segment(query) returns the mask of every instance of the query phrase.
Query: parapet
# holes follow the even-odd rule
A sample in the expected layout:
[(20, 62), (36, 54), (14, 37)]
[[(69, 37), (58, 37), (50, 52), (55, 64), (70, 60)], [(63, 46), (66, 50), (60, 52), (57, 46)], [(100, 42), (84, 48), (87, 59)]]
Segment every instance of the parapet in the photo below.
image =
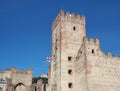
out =
[(85, 42), (86, 40), (86, 43), (97, 46), (100, 46), (100, 42), (98, 38), (95, 38), (97, 39), (91, 38), (89, 39), (85, 37), (84, 40)]
[(108, 52), (107, 55), (108, 57), (112, 57), (112, 53), (110, 52)]
[(58, 24), (61, 20), (68, 21), (75, 23), (77, 23), (85, 25), (85, 16), (81, 16), (77, 14), (78, 15), (76, 15), (72, 13), (67, 12), (65, 13), (62, 9), (59, 14), (57, 16), (53, 22), (52, 26), (52, 30), (57, 26), (55, 25), (59, 25)]
[[(92, 47), (95, 48), (96, 46), (97, 50), (97, 53), (99, 50), (102, 54), (102, 56), (104, 56), (108, 58), (118, 58), (119, 59), (118, 55), (115, 54), (114, 56), (111, 52), (106, 53), (108, 54), (103, 53), (103, 52), (100, 48), (100, 41), (97, 37), (96, 39), (92, 38), (88, 39), (86, 36), (83, 40), (84, 40), (85, 45), (90, 46), (90, 45), (95, 47)], [(95, 50), (96, 49), (94, 49), (94, 50)]]
[(100, 45), (100, 42), (98, 38), (96, 38), (95, 41), (96, 45)]
[(116, 58), (118, 58), (118, 55), (116, 54), (113, 56)]
[(110, 52), (108, 52), (106, 56), (106, 57), (111, 58), (115, 58), (120, 59), (118, 55), (116, 54), (114, 55)]
[(3, 73), (2, 69), (1, 71), (0, 69), (0, 73)]
[(9, 71), (13, 73), (15, 73), (19, 74), (17, 73), (21, 74), (25, 74), (32, 73), (32, 68), (30, 68), (27, 70), (18, 70), (15, 68), (7, 68), (6, 71)]
[(33, 70), (34, 69), (30, 68), (27, 70), (32, 72)]

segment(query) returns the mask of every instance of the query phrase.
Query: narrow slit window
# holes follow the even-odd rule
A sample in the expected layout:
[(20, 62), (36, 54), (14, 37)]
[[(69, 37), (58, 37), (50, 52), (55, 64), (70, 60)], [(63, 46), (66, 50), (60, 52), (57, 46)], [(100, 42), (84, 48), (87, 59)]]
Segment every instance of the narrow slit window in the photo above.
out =
[(75, 25), (73, 28), (74, 32), (76, 29)]
[(92, 48), (92, 54), (94, 54), (94, 50)]

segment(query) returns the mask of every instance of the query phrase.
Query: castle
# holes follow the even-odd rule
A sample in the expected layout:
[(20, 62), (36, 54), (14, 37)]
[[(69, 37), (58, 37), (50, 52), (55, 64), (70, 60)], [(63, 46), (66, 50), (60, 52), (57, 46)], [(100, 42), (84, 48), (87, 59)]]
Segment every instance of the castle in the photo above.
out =
[[(103, 52), (100, 47), (100, 43), (99, 39), (94, 39), (92, 38), (88, 39), (86, 35), (85, 17), (83, 16), (73, 14), (68, 12), (64, 13), (65, 12), (61, 10), (60, 12), (54, 21), (52, 27), (52, 61), (50, 66), (48, 69), (48, 84), (45, 86), (43, 85), (41, 80), (38, 80), (36, 84), (32, 84), (32, 69), (29, 69), (25, 71), (18, 70), (14, 68), (7, 69), (5, 72), (0, 71), (0, 82), (0, 91), (44, 91), (44, 86), (45, 88), (46, 86), (46, 91), (120, 91), (120, 59), (117, 55), (113, 56), (109, 51), (107, 55), (106, 56)], [(43, 75), (41, 76), (45, 77), (47, 76)]]
[(47, 91), (120, 91), (120, 59), (117, 55), (113, 56), (109, 51), (107, 55), (106, 56), (103, 52), (100, 47), (100, 43), (99, 39), (96, 39), (90, 38), (89, 41), (86, 35), (86, 29), (85, 22), (86, 24), (85, 18), (84, 16), (76, 15), (68, 12), (64, 13), (64, 11), (61, 11), (58, 15), (54, 21), (52, 25), (52, 61), (50, 69), (49, 67), (49, 71), (48, 80), (49, 78)]

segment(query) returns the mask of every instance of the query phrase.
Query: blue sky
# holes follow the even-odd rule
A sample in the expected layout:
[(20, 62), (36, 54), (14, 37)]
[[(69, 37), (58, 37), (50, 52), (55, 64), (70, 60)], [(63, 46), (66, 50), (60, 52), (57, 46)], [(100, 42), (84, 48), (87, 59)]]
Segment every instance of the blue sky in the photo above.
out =
[(46, 57), (51, 55), (51, 26), (52, 22), (60, 10), (62, 9), (65, 11), (69, 11), (74, 13), (77, 14), (85, 15), (86, 17), (86, 25), (87, 35), (88, 37), (99, 38), (101, 43), (101, 49), (106, 53), (109, 51), (120, 56), (120, 1), (118, 0), (0, 0), (0, 69), (4, 70), (9, 67), (14, 67), (21, 70), (24, 70), (28, 68), (33, 68), (34, 73), (33, 74), (34, 76), (38, 76), (43, 73), (47, 74), (47, 70), (50, 63), (46, 62)]

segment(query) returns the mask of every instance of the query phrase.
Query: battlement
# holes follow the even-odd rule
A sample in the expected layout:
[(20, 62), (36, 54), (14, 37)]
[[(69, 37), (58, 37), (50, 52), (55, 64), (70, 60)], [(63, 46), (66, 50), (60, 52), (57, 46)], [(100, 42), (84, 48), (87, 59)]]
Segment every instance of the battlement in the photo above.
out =
[(85, 16), (81, 16), (78, 14), (76, 15), (72, 13), (68, 12), (65, 13), (62, 9), (59, 14), (57, 16), (53, 22), (52, 26), (52, 30), (57, 26), (55, 25), (59, 25), (58, 24), (61, 20), (65, 21), (69, 21), (73, 23), (77, 23), (80, 24), (85, 25)]
[(109, 58), (118, 58), (119, 59), (118, 55), (115, 54), (114, 56), (111, 52), (106, 53), (108, 54), (103, 53), (103, 52), (100, 47), (100, 41), (97, 37), (96, 39), (94, 38), (87, 39), (89, 38), (85, 37), (84, 39), (84, 41), (86, 46), (88, 47), (89, 51), (89, 52), (93, 52), (90, 50), (94, 50), (94, 54), (98, 55), (100, 52), (101, 56), (103, 56)]
[(15, 68), (7, 68), (6, 71), (9, 71), (13, 73), (26, 74), (32, 73), (32, 68), (30, 68), (26, 70), (18, 70)]
[(107, 57), (110, 58), (115, 58), (120, 59), (118, 55), (117, 54), (113, 55), (111, 52), (107, 52), (107, 54), (103, 54)]
[(0, 69), (0, 73), (3, 73), (2, 69), (1, 71)]
[(88, 39), (86, 36), (84, 39), (84, 41), (88, 44), (100, 46), (100, 42), (98, 38), (95, 39), (93, 38)]

